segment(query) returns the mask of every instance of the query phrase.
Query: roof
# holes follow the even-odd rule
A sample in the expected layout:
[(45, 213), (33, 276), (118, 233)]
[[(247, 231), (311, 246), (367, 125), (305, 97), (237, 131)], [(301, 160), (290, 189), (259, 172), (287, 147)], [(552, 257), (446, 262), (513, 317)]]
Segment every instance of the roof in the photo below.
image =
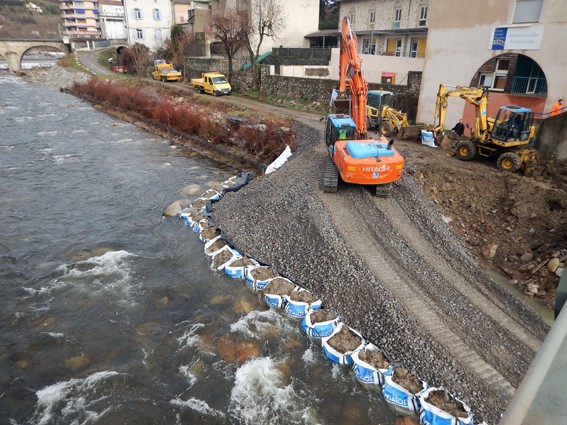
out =
[(528, 108), (521, 107), (513, 105), (504, 105), (506, 106), (501, 106), (501, 109), (504, 109), (511, 110), (511, 111), (519, 113), (532, 112), (532, 110)]
[[(366, 30), (354, 30), (354, 32), (357, 36), (370, 35), (383, 35), (406, 34), (427, 34), (428, 29), (423, 27), (418, 28), (396, 29), (388, 29)], [(341, 37), (341, 31), (337, 29), (333, 29), (331, 30), (322, 30), (305, 35), (304, 38), (336, 37)]]
[(322, 30), (308, 34), (303, 37), (307, 38), (330, 37), (338, 37), (342, 34), (341, 33), (338, 29), (335, 29), (331, 30)]
[(345, 114), (333, 114), (335, 115), (330, 115), (328, 116), (331, 121), (335, 127), (340, 127), (344, 125), (352, 127), (356, 127), (356, 125), (351, 117)]

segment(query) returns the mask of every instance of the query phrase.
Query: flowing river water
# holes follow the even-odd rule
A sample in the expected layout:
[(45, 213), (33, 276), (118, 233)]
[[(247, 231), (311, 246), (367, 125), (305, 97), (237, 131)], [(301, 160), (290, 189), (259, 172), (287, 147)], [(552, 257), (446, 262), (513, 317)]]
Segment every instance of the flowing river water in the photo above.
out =
[[(396, 417), (379, 393), (360, 386), (349, 369), (326, 360), (319, 341), (305, 337), (298, 323), (279, 310), (270, 310), (260, 297), (246, 289), (244, 283), (212, 270), (197, 234), (184, 227), (182, 219), (161, 217), (166, 206), (180, 198), (179, 189), (190, 186), (197, 196), (234, 173), (172, 146), (170, 142), (120, 121), (53, 87), (37, 85), (3, 74), (0, 81), (0, 424), (394, 424)], [(221, 340), (255, 344), (262, 354), (242, 364), (231, 361)]]

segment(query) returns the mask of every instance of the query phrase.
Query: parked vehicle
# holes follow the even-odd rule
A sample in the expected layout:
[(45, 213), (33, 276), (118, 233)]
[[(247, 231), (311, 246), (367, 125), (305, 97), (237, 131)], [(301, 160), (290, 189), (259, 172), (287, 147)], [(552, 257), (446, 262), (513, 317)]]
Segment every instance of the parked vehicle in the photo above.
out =
[(174, 68), (173, 65), (166, 62), (162, 60), (155, 60), (154, 63), (154, 69), (152, 73), (152, 77), (156, 80), (160, 80), (164, 82), (171, 81), (178, 81), (182, 79), (182, 75), (181, 72)]
[(232, 90), (231, 86), (226, 79), (224, 75), (217, 72), (207, 72), (203, 73), (201, 78), (195, 78), (191, 79), (191, 83), (194, 89), (195, 87), (199, 93), (208, 93), (217, 96), (226, 95), (230, 95)]

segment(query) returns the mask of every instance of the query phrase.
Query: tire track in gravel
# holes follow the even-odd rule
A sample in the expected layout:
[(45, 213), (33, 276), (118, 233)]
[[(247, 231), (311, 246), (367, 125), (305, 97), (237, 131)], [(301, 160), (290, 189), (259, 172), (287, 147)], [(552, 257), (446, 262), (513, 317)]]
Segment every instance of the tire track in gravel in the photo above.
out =
[[(375, 234), (376, 225), (387, 230), (391, 225), (387, 222), (368, 222), (367, 205), (362, 200), (365, 196), (372, 196), (362, 192), (346, 195), (344, 190), (333, 196), (322, 196), (323, 201), (327, 207), (335, 223), (357, 223), (350, 226), (339, 225), (335, 226), (355, 252), (361, 256), (381, 283), (398, 299), (400, 303), (424, 328), (441, 345), (472, 375), (479, 380), (488, 384), (496, 391), (507, 399), (511, 398), (515, 390), (514, 385), (494, 367), (486, 361), (446, 323), (445, 313), (440, 305), (417, 284), (412, 283), (395, 268), (395, 263), (385, 247), (389, 241), (380, 241), (368, 235)], [(387, 203), (395, 202), (389, 199), (383, 200)], [(410, 232), (411, 227), (407, 226), (406, 232)]]
[(542, 342), (523, 326), (519, 325), (514, 316), (507, 314), (503, 305), (495, 298), (488, 298), (486, 293), (480, 292), (477, 286), (468, 281), (463, 280), (463, 275), (456, 272), (449, 264), (446, 256), (441, 256), (439, 248), (435, 249), (423, 236), (420, 232), (416, 231), (412, 223), (405, 214), (397, 200), (392, 197), (391, 202), (383, 202), (379, 199), (375, 200), (376, 205), (387, 215), (391, 223), (422, 257), (428, 264), (437, 264), (437, 270), (443, 278), (467, 298), (481, 311), (492, 318), (517, 339), (524, 342), (534, 353), (538, 350)]

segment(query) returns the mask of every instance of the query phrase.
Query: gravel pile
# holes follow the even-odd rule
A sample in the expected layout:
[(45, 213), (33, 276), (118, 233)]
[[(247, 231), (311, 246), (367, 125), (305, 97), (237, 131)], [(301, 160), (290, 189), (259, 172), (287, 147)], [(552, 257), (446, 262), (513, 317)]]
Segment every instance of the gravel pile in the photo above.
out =
[(93, 76), (91, 75), (77, 70), (54, 66), (49, 68), (36, 68), (24, 72), (23, 77), (27, 80), (36, 83), (40, 83), (62, 88), (67, 88), (72, 86), (75, 82), (79, 83), (83, 83), (89, 80)]
[[(355, 329), (425, 381), (445, 388), (471, 406), (477, 419), (496, 424), (510, 398), (494, 390), (473, 376), (425, 331), (417, 320), (405, 311), (402, 305), (364, 261), (355, 253), (336, 228), (319, 186), (325, 153), (320, 132), (296, 122), (299, 150), (277, 173), (258, 177), (237, 192), (225, 194), (220, 202), (214, 204), (213, 219), (229, 240), (245, 254), (275, 268), (278, 272), (321, 298), (325, 306), (343, 317), (344, 322)], [(407, 169), (405, 175), (394, 187), (393, 195), (400, 206), (426, 238), (439, 247), (456, 270), (466, 276), (467, 284), (483, 286), (478, 276), (484, 274), (428, 199), (424, 197), (412, 175), (414, 170)], [(493, 345), (529, 353), (510, 363), (504, 358), (495, 368), (516, 386), (530, 364), (534, 354), (513, 340), (492, 341), (493, 334), (471, 332), (466, 342), (476, 350), (491, 350)], [(419, 264), (414, 263), (414, 253), (405, 246), (403, 239), (394, 231), (389, 235), (371, 235), (382, 243), (386, 251), (399, 256), (400, 268), (408, 268), (405, 277), (422, 280)], [(535, 313), (494, 285), (488, 290), (507, 308), (516, 312), (534, 333), (546, 334), (547, 328)], [(450, 301), (447, 307), (451, 319), (461, 317), (463, 322), (482, 316), (466, 299)], [(370, 193), (360, 196), (361, 188), (343, 187), (338, 191), (341, 197), (364, 209), (364, 198), (373, 203)], [(432, 273), (428, 278), (440, 297), (454, 296), (450, 289), (442, 289), (443, 279)], [(367, 221), (378, 223), (384, 220), (379, 211), (369, 211)], [(346, 222), (340, 224), (343, 234), (358, 224)]]

